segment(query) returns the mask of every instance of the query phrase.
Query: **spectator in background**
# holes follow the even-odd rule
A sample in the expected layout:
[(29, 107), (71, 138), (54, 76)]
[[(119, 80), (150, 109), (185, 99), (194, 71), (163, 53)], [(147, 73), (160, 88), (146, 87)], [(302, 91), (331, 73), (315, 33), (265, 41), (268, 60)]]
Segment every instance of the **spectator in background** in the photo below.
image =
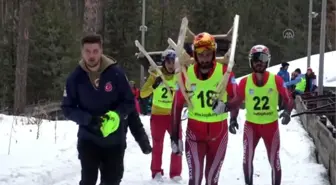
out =
[[(290, 81), (292, 81), (296, 78), (296, 74), (294, 71), (291, 73), (291, 77)], [(287, 87), (289, 91), (293, 92), (295, 88), (295, 85), (291, 85), (293, 86)]]
[(295, 79), (297, 77), (295, 75), (297, 74), (293, 71), (291, 74), (291, 81)]
[(276, 74), (281, 77), (284, 81), (285, 82), (289, 82), (290, 80), (290, 76), (288, 71), (289, 63), (285, 62), (284, 61), (281, 65), (280, 71)]
[(285, 84), (287, 88), (292, 88), (290, 87), (295, 86), (293, 94), (294, 99), (296, 95), (299, 95), (304, 93), (306, 88), (306, 79), (305, 74), (301, 74), (301, 72), (300, 68), (297, 68), (292, 75), (294, 75), (295, 79), (289, 82), (286, 82)]
[(139, 101), (140, 94), (140, 90), (136, 87), (136, 85), (134, 81), (129, 81), (130, 86), (133, 94), (135, 97), (135, 104), (137, 112), (140, 114), (141, 112)]
[[(289, 72), (288, 71), (289, 63), (285, 62), (282, 62), (281, 64), (280, 71), (276, 74), (279, 76), (283, 79), (284, 82), (289, 82), (290, 80)], [(283, 101), (282, 100), (282, 96), (279, 95), (279, 100), (278, 102), (279, 108), (281, 111), (284, 107)]]
[(314, 92), (316, 89), (317, 88), (316, 83), (316, 76), (312, 69), (313, 68), (308, 68), (306, 74), (305, 73), (306, 81), (306, 87), (305, 92)]

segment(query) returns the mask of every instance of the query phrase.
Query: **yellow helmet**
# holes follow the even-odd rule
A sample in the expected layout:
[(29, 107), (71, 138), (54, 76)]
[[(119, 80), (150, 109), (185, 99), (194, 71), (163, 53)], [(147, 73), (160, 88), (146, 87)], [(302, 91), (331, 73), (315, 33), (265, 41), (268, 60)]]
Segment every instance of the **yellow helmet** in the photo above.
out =
[(216, 51), (216, 42), (214, 37), (210, 34), (206, 32), (202, 32), (195, 36), (193, 43), (193, 48), (194, 52), (199, 53), (201, 53), (205, 51), (205, 50), (209, 50)]

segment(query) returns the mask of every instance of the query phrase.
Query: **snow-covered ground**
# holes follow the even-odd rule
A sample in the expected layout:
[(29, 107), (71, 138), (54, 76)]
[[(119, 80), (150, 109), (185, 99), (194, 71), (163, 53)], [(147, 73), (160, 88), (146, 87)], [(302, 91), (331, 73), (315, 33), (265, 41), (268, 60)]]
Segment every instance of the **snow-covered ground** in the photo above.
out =
[[(0, 115), (0, 185), (77, 185), (80, 177), (80, 166), (77, 158), (76, 139), (77, 125), (70, 121), (56, 121), (58, 122), (44, 120), (40, 127), (39, 132), (37, 125), (26, 125), (28, 118)], [(314, 146), (311, 140), (300, 124), (298, 118), (295, 118), (286, 126), (281, 125), (281, 149), (280, 153), (283, 172), (283, 176), (282, 181), (284, 185), (330, 185), (326, 179), (327, 175), (325, 168), (321, 165), (316, 163), (314, 153)], [(236, 135), (230, 134), (227, 153), (220, 176), (219, 184), (238, 185), (244, 184), (242, 169), (243, 145), (242, 140), (243, 134), (244, 110), (241, 110), (239, 118), (240, 128)], [(129, 132), (128, 139), (128, 146), (125, 158), (125, 172), (122, 184), (127, 185), (139, 185), (152, 184), (150, 174), (150, 155), (144, 155)], [(255, 167), (254, 177), (255, 185), (267, 185), (271, 184), (271, 173), (267, 158), (266, 151), (262, 141), (260, 142), (256, 150), (254, 162)], [(336, 56), (336, 52), (330, 52), (325, 54), (325, 74), (324, 81), (326, 86), (336, 86), (336, 74), (331, 71), (334, 69), (330, 67)], [(164, 152), (164, 162), (163, 166), (166, 172), (169, 170), (170, 144), (168, 135), (166, 136)], [(289, 72), (299, 67), (302, 71), (306, 71), (306, 59), (304, 58), (290, 62)], [(184, 156), (183, 171), (183, 184), (187, 184), (188, 175), (187, 165)], [(150, 135), (149, 120), (149, 116), (142, 116), (141, 119), (148, 134)], [(318, 73), (318, 54), (312, 57), (312, 66), (315, 72)], [(270, 71), (275, 73), (279, 71), (279, 66), (270, 67)], [(12, 133), (12, 138), (10, 143), (10, 133)], [(172, 184), (168, 180), (165, 184)]]
[[(27, 122), (26, 118), (0, 115), (0, 185), (72, 185), (77, 184), (80, 177), (80, 168), (76, 148), (76, 135), (77, 127), (75, 123), (68, 121), (62, 121), (54, 122), (46, 120), (41, 124), (39, 134), (39, 139), (37, 139), (37, 125), (23, 125)], [(281, 126), (281, 160), (283, 171), (283, 184), (288, 185), (296, 185), (300, 184), (311, 185), (327, 185), (326, 176), (326, 171), (322, 165), (316, 164), (314, 156), (314, 147), (312, 142), (307, 135), (298, 121), (295, 118), (288, 126)], [(143, 155), (130, 133), (128, 139), (128, 146), (125, 158), (125, 172), (123, 182), (124, 185), (140, 185), (151, 184), (150, 175), (150, 155)], [(226, 158), (221, 173), (220, 180), (220, 184), (240, 185), (243, 184), (242, 164), (242, 139), (243, 133), (244, 110), (239, 118), (240, 129), (237, 135), (230, 135)], [(257, 148), (254, 164), (255, 166), (255, 174), (254, 176), (256, 185), (269, 185), (271, 182), (271, 174), (268, 162), (265, 148), (261, 141)], [(164, 163), (164, 169), (169, 170), (169, 160), (170, 146), (168, 135), (165, 142)], [(143, 116), (142, 119), (147, 133), (150, 134), (149, 121), (149, 116)], [(184, 159), (183, 170), (184, 185), (187, 183), (188, 173), (186, 161)], [(14, 129), (12, 133), (12, 140), (10, 150), (10, 154), (8, 156), (8, 149), (11, 127), (14, 121)]]

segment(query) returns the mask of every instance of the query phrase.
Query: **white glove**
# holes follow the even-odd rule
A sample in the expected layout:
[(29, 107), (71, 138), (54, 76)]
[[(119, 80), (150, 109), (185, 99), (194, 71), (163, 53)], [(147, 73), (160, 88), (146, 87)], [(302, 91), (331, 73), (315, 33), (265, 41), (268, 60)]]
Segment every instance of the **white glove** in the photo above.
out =
[(178, 140), (177, 144), (176, 141), (172, 140), (171, 143), (172, 152), (175, 154), (182, 154), (184, 150), (183, 145), (183, 144), (182, 140)]
[(217, 114), (220, 114), (228, 112), (227, 103), (222, 102), (224, 101), (218, 100), (216, 101), (215, 101), (212, 107), (213, 111)]
[(188, 109), (186, 108), (182, 111), (183, 113), (181, 117), (181, 121), (185, 121), (184, 120), (188, 119)]

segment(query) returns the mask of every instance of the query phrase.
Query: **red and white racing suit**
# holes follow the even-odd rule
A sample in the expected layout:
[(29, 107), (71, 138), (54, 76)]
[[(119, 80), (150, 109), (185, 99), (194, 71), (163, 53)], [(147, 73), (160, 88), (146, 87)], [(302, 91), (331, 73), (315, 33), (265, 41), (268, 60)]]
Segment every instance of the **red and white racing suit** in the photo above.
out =
[[(228, 139), (228, 127), (226, 119), (220, 122), (212, 122), (210, 123), (197, 121), (189, 118), (186, 133), (185, 151), (189, 170), (189, 185), (200, 185), (203, 177), (203, 171), (205, 166), (205, 179), (206, 185), (217, 185), (220, 171), (225, 156)], [(180, 90), (178, 90), (174, 98), (172, 112), (173, 118), (178, 124), (181, 120), (181, 114), (185, 100)], [(235, 96), (237, 87), (233, 73), (231, 73), (226, 90), (230, 99)], [(200, 73), (197, 64), (194, 65), (194, 72), (199, 80), (205, 80), (211, 77), (212, 74), (217, 63), (215, 62), (213, 69), (205, 76)], [(238, 113), (238, 109), (231, 112), (231, 117), (236, 117)], [(226, 70), (227, 66), (223, 64), (223, 74)], [(206, 163), (204, 166), (204, 161), (206, 158)]]
[[(246, 121), (244, 127), (244, 133), (243, 140), (244, 148), (243, 167), (246, 185), (253, 185), (253, 161), (255, 149), (261, 137), (262, 138), (266, 147), (269, 162), (271, 166), (272, 170), (272, 185), (280, 185), (281, 181), (281, 168), (279, 155), (280, 143), (280, 137), (278, 125), (278, 120), (270, 123), (262, 124)], [(275, 80), (276, 88), (279, 94), (284, 102), (286, 109), (290, 112), (293, 108), (293, 101), (291, 96), (288, 90), (284, 87), (284, 82), (280, 76), (275, 75)], [(246, 95), (247, 81), (248, 77), (244, 77), (240, 82), (238, 86), (238, 92), (236, 98), (228, 103), (228, 107), (233, 108), (238, 107), (242, 104), (245, 99)], [(263, 76), (263, 81), (262, 85), (257, 87), (261, 87), (265, 85), (269, 79), (270, 73), (266, 71)], [(252, 77), (253, 83), (257, 86), (255, 73), (252, 73)]]

